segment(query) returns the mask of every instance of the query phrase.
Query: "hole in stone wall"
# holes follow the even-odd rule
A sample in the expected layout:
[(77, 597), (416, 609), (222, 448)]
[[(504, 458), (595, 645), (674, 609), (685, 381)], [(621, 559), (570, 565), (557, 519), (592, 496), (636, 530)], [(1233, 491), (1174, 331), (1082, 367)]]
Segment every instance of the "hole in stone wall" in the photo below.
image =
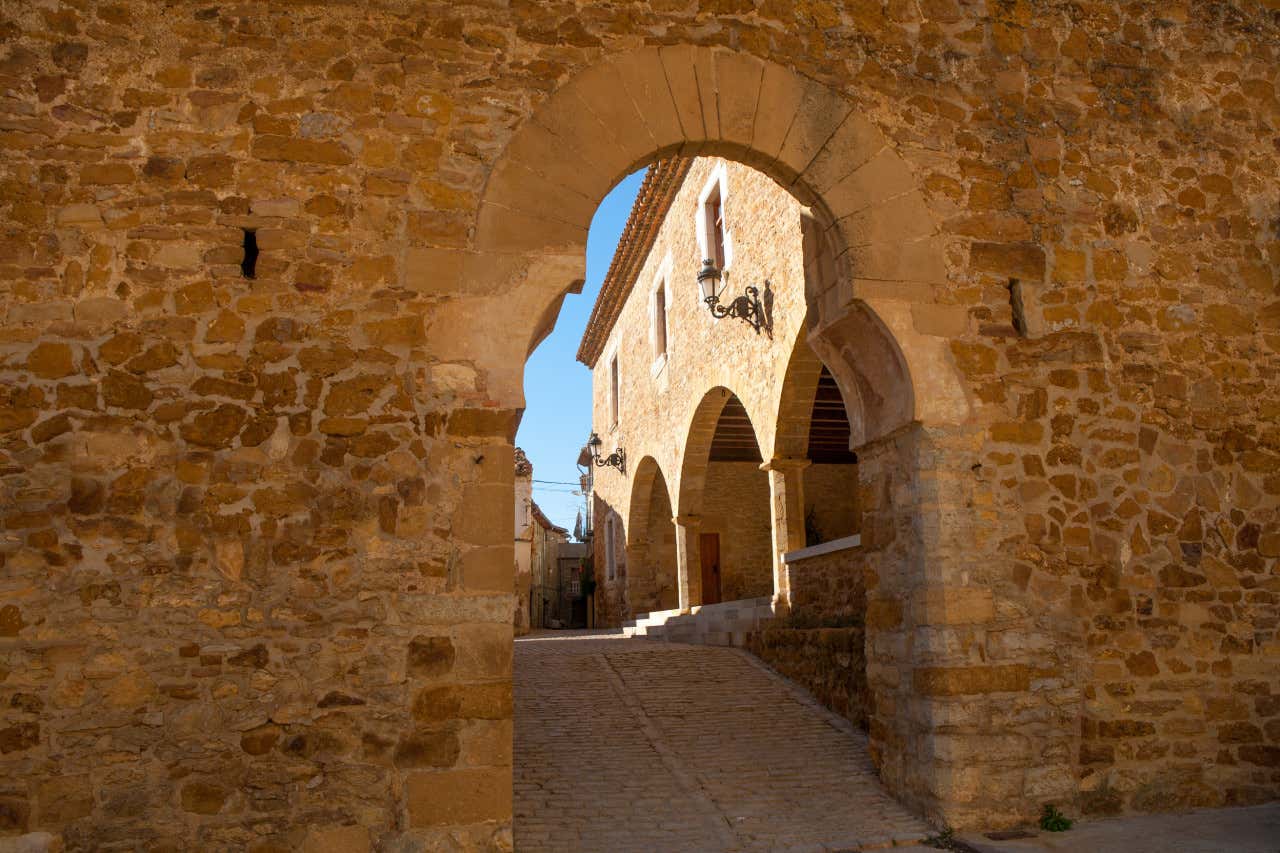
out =
[(256, 276), (256, 265), (259, 253), (256, 235), (256, 231), (249, 229), (243, 229), (243, 259), (241, 265), (242, 276), (253, 280)]
[(1019, 337), (1027, 337), (1028, 333), (1022, 284), (1018, 279), (1010, 279), (1008, 284), (1009, 298), (1012, 316), (1012, 324)]

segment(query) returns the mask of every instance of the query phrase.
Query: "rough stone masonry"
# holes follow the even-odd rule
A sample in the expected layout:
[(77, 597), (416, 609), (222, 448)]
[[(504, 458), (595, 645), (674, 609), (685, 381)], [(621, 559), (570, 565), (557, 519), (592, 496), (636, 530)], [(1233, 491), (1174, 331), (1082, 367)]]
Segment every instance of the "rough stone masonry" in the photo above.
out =
[(523, 361), (582, 272), (586, 228), (597, 201), (621, 175), (662, 155), (709, 153), (748, 161), (827, 214), (840, 263), (812, 294), (832, 356), (858, 353), (846, 320), (885, 330), (912, 393), (909, 410), (886, 412), (865, 394), (869, 441), (859, 465), (868, 572), (867, 645), (871, 746), (887, 786), (919, 812), (958, 826), (1026, 821), (1047, 798), (1084, 815), (1259, 801), (1280, 794), (1280, 381), (1279, 9), (1274, 1), (1117, 3), (993, 0), (622, 2), (189, 2), (0, 0), (0, 650), (0, 833), (51, 832), (72, 849), (505, 849), (511, 847), (512, 449)]

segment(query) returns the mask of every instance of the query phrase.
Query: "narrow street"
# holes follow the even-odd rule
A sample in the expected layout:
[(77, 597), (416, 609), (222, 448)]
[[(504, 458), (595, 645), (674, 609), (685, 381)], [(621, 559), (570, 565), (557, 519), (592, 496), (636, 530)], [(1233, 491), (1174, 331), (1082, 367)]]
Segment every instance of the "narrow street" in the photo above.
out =
[(886, 847), (912, 843), (931, 833), (929, 827), (894, 801), (880, 785), (871, 766), (864, 737), (743, 652), (726, 648), (646, 642), (606, 633), (553, 632), (515, 641), (515, 844), (520, 853), (584, 851), (700, 851), (815, 851)]

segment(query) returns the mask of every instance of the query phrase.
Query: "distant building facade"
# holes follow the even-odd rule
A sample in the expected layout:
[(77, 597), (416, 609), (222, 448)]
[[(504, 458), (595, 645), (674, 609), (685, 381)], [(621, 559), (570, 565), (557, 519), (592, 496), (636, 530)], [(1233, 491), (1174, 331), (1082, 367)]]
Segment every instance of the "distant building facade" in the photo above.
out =
[(522, 449), (515, 448), (515, 581), (516, 603), (514, 619), (515, 633), (520, 636), (533, 628), (548, 627), (549, 590), (561, 587), (560, 566), (563, 547), (569, 543), (569, 531), (551, 522), (532, 497), (532, 482), (533, 466)]
[[(596, 468), (593, 498), (597, 617), (601, 625), (614, 625), (648, 612), (768, 596), (783, 610), (795, 603), (816, 606), (812, 589), (791, 589), (799, 560), (785, 558), (814, 544), (839, 540), (853, 548), (858, 530), (856, 457), (850, 450), (850, 429), (840, 389), (805, 340), (805, 209), (780, 185), (748, 167), (714, 158), (664, 160), (647, 173), (584, 337), (578, 357), (593, 370), (593, 422), (604, 455), (623, 447), (627, 466)], [(760, 330), (736, 317), (715, 318), (700, 292), (699, 274), (708, 258), (722, 277), (722, 305), (754, 286), (758, 292), (762, 324)]]
[(552, 523), (535, 503), (531, 504), (533, 521), (530, 527), (530, 547), (531, 559), (529, 608), (531, 628), (564, 627), (567, 620), (562, 615), (564, 608), (560, 602), (565, 596), (566, 577), (562, 569), (563, 551), (569, 544), (569, 531)]

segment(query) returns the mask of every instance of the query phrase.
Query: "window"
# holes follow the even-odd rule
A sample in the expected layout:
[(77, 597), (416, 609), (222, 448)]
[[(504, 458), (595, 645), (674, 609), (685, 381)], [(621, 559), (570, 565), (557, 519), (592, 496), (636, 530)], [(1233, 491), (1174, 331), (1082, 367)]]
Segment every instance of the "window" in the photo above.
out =
[(607, 580), (611, 581), (615, 579), (616, 567), (615, 540), (616, 535), (615, 530), (615, 518), (611, 516), (606, 519), (606, 532), (605, 541), (607, 576)]
[(701, 191), (697, 211), (697, 236), (701, 255), (699, 260), (710, 259), (722, 271), (731, 265), (733, 252), (732, 235), (728, 227), (726, 214), (727, 192), (727, 166), (722, 161), (715, 168)]
[(616, 353), (611, 357), (609, 370), (610, 392), (609, 399), (610, 405), (611, 425), (616, 426), (619, 421), (619, 393), (620, 387), (618, 357)]
[[(668, 287), (671, 280), (674, 261), (672, 253), (668, 250), (659, 265), (652, 280), (649, 302), (650, 320), (649, 337), (653, 354), (653, 360), (650, 373), (656, 379), (663, 371), (667, 362), (670, 337), (669, 333), (668, 312), (671, 301)], [(665, 388), (664, 380), (658, 380), (659, 388)]]
[(667, 349), (667, 308), (666, 285), (665, 279), (660, 279), (653, 295), (652, 306), (652, 335), (655, 359), (659, 359), (666, 355)]
[(241, 270), (243, 278), (256, 279), (256, 265), (259, 255), (259, 249), (255, 230), (249, 229), (243, 229), (243, 256), (241, 264)]
[(725, 265), (724, 236), (724, 209), (721, 197), (720, 187), (717, 183), (714, 187), (704, 206), (705, 226), (707, 230), (706, 240), (708, 251), (708, 255), (714, 262), (717, 267), (723, 269)]

